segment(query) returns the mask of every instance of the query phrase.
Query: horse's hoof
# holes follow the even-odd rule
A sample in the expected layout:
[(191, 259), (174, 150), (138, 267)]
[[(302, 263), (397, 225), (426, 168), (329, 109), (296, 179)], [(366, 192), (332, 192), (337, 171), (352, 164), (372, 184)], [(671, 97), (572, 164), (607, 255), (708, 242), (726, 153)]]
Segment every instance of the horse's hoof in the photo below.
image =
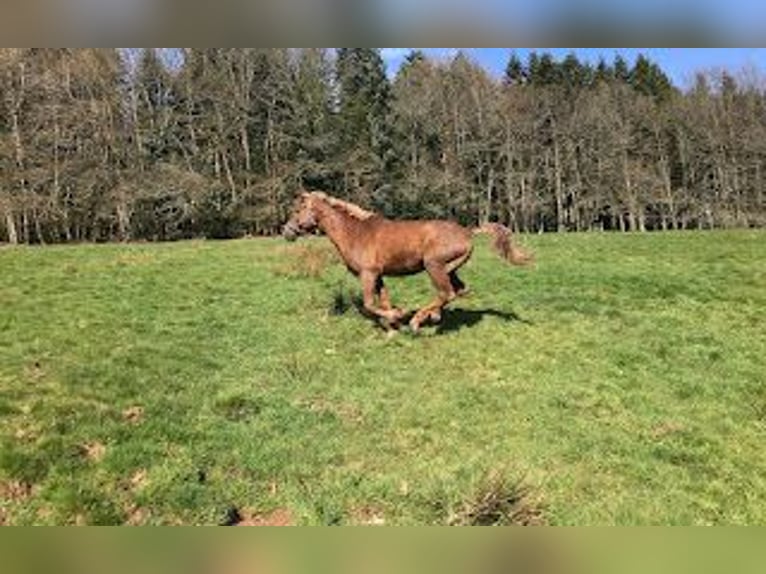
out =
[(429, 314), (428, 319), (431, 323), (437, 324), (441, 322), (442, 316), (440, 312), (433, 312)]
[(397, 322), (403, 319), (406, 315), (406, 311), (402, 309), (397, 307), (392, 309), (391, 312), (393, 318), (392, 320)]
[(395, 331), (399, 329), (401, 325), (399, 320), (388, 317), (381, 317), (379, 320), (379, 324), (384, 330), (389, 331)]

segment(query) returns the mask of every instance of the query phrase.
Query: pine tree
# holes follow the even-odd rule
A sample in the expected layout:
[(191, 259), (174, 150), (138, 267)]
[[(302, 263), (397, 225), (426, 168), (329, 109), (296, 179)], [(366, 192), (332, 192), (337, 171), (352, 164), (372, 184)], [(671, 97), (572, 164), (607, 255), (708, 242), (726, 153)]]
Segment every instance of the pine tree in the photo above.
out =
[(606, 62), (602, 57), (600, 57), (594, 73), (594, 83), (597, 84), (607, 82), (615, 77), (614, 71)]
[(339, 109), (344, 147), (348, 149), (364, 146), (381, 156), (387, 143), (386, 123), (390, 108), (390, 85), (385, 73), (384, 63), (377, 49), (365, 48), (340, 48), (337, 54), (337, 68), (339, 92)]
[(585, 86), (588, 82), (589, 71), (579, 60), (574, 52), (570, 52), (563, 61), (560, 66), (560, 71), (561, 81), (570, 96), (577, 89)]
[(663, 101), (667, 99), (672, 91), (672, 85), (669, 79), (659, 67), (653, 63), (644, 55), (640, 54), (637, 59), (635, 64), (629, 75), (629, 82), (636, 91), (644, 95), (652, 97), (659, 101)]
[(418, 49), (414, 49), (408, 53), (400, 69), (406, 69), (407, 67), (416, 65), (427, 61), (427, 57), (423, 51)]
[(332, 121), (333, 108), (332, 93), (332, 69), (326, 50), (322, 49), (300, 49), (297, 57), (295, 75), (295, 136), (298, 143), (298, 170), (305, 181), (313, 187), (328, 188), (331, 184), (329, 172), (323, 164), (330, 161), (338, 149)]
[(503, 81), (506, 86), (511, 85), (522, 85), (526, 83), (527, 77), (526, 71), (521, 60), (515, 52), (512, 52), (506, 66)]
[(615, 57), (613, 67), (614, 78), (619, 82), (623, 82), (627, 83), (630, 79), (630, 70), (628, 65), (625, 59), (621, 55), (617, 54)]
[(653, 95), (654, 85), (653, 71), (650, 61), (641, 53), (637, 58), (634, 66), (630, 73), (629, 82), (636, 91), (644, 95), (650, 96)]
[(531, 51), (528, 56), (527, 69), (527, 80), (529, 84), (535, 85), (539, 85), (541, 59), (539, 54), (535, 51)]
[(559, 84), (562, 80), (561, 69), (559, 65), (555, 60), (551, 54), (546, 52), (540, 58), (537, 73), (535, 78), (530, 78), (530, 82), (542, 86), (550, 86)]
[(343, 187), (348, 194), (362, 194), (357, 199), (364, 201), (387, 179), (391, 160), (392, 136), (390, 124), (391, 88), (385, 72), (384, 64), (378, 49), (362, 48), (341, 48), (337, 54), (338, 124), (341, 154), (338, 158), (343, 172)]

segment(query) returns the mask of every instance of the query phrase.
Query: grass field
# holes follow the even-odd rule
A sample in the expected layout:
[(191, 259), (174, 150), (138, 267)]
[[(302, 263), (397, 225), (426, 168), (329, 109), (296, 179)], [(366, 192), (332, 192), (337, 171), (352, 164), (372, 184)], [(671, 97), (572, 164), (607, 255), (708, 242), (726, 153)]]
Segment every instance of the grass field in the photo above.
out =
[[(461, 275), (474, 293), (454, 304), (439, 326), (389, 337), (354, 308), (359, 285), (332, 256), (323, 238), (288, 244), (271, 240), (0, 249), (0, 524), (215, 524), (229, 522), (317, 524), (435, 524), (475, 522), (470, 512), (495, 499), (507, 503), (501, 521), (564, 524), (764, 524), (766, 516), (766, 232), (547, 235), (521, 238), (538, 255), (536, 269), (508, 268), (482, 242)], [(433, 296), (426, 275), (389, 281), (395, 303), (411, 308)]]

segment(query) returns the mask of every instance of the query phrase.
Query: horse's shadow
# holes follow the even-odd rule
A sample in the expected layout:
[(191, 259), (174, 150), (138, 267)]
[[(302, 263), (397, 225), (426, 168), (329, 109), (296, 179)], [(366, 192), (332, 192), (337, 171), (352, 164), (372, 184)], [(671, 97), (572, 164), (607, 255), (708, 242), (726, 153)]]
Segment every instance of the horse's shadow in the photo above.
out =
[[(513, 311), (505, 311), (487, 308), (483, 309), (475, 309), (453, 308), (448, 307), (442, 310), (441, 320), (435, 324), (437, 335), (445, 334), (458, 331), (464, 328), (474, 327), (486, 317), (494, 317), (506, 322), (517, 322), (532, 326), (532, 321), (523, 318)], [(360, 296), (356, 295), (349, 297), (345, 294), (337, 293), (330, 307), (330, 312), (335, 315), (342, 315), (351, 308), (355, 308), (361, 314), (367, 317), (380, 327), (386, 329), (379, 320), (368, 316)], [(402, 319), (402, 324), (406, 325), (416, 311), (411, 311)], [(424, 326), (434, 325), (427, 322)]]
[(505, 311), (493, 309), (479, 309), (447, 308), (442, 311), (441, 321), (436, 326), (436, 334), (444, 334), (458, 331), (464, 328), (474, 327), (486, 317), (492, 317), (500, 319), (506, 322), (518, 322), (529, 325), (533, 324), (532, 322), (523, 318), (513, 311)]

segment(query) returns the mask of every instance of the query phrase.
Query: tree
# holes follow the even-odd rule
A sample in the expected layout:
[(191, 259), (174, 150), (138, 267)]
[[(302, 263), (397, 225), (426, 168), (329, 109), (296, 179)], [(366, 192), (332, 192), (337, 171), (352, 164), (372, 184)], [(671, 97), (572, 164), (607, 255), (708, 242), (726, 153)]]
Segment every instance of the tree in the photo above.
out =
[(340, 48), (337, 55), (338, 123), (342, 153), (346, 167), (344, 177), (343, 192), (350, 195), (356, 189), (360, 199), (369, 199), (371, 191), (386, 180), (386, 164), (390, 159), (391, 138), (389, 118), (391, 102), (391, 89), (379, 50), (367, 48)]
[(594, 73), (594, 82), (597, 84), (601, 83), (605, 83), (609, 81), (615, 77), (615, 73), (613, 69), (607, 64), (603, 57), (600, 57)]
[(506, 66), (503, 81), (506, 86), (515, 85), (522, 85), (526, 83), (527, 79), (527, 73), (521, 60), (515, 52), (512, 52)]
[(641, 94), (652, 97), (660, 101), (664, 101), (668, 99), (672, 92), (672, 85), (669, 79), (656, 64), (653, 63), (645, 56), (641, 53), (637, 58), (636, 62), (628, 77), (628, 81), (633, 87), (637, 91)]
[(342, 195), (394, 217), (449, 217), (468, 225), (497, 220), (521, 231), (630, 230), (766, 225), (764, 190), (766, 167), (766, 98), (760, 73), (701, 72), (687, 93), (676, 89), (659, 66), (642, 54), (630, 68), (618, 53), (611, 64), (602, 59), (592, 68), (572, 53), (559, 60), (544, 52), (531, 52), (525, 64), (511, 52), (503, 78), (494, 78), (462, 51), (445, 61), (429, 59), (422, 51), (411, 51), (390, 83), (375, 49), (340, 49), (336, 54), (322, 49), (186, 49), (150, 50), (0, 49), (0, 241), (27, 243), (235, 236), (277, 233), (301, 185)]
[(333, 123), (333, 94), (332, 67), (326, 49), (299, 49), (296, 64), (295, 80), (296, 116), (295, 134), (298, 144), (297, 159), (299, 163), (298, 170), (303, 180), (320, 189), (331, 189), (334, 185), (334, 171), (331, 165), (338, 148), (338, 143)]
[(619, 82), (623, 82), (627, 83), (630, 79), (630, 69), (625, 59), (621, 55), (617, 54), (614, 59), (613, 68), (614, 74), (614, 78)]

